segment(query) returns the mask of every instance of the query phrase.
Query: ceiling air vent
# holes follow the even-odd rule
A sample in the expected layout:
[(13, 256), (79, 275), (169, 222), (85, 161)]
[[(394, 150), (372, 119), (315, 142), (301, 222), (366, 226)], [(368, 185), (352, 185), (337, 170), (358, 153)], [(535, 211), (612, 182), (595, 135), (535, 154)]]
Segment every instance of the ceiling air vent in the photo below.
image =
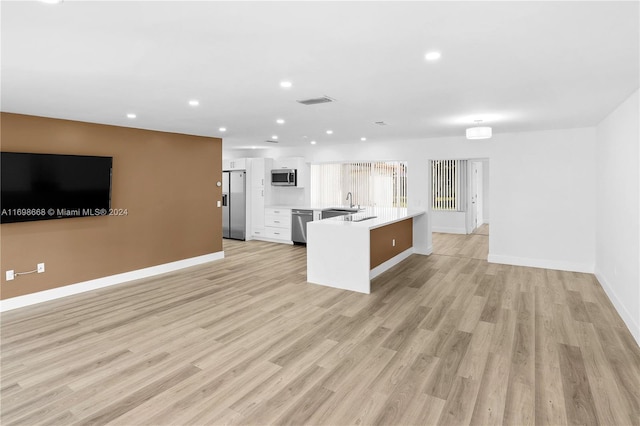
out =
[(278, 142), (279, 141), (271, 140), (267, 140), (264, 142), (268, 143), (277, 144)]
[(384, 126), (389, 125), (383, 121), (377, 121), (373, 123), (380, 126)]
[(306, 105), (311, 105), (325, 103), (334, 102), (335, 100), (327, 96), (322, 96), (324, 97), (301, 100), (297, 100), (297, 102)]

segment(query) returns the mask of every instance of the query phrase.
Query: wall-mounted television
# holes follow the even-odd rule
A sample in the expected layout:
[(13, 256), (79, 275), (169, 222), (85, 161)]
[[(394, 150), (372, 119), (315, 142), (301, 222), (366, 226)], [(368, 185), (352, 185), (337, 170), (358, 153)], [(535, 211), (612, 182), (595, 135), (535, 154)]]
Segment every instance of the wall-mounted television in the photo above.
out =
[(0, 179), (1, 195), (0, 199), (1, 223), (8, 223), (78, 217), (97, 216), (108, 215), (110, 207), (111, 191), (112, 157), (6, 152), (0, 152)]

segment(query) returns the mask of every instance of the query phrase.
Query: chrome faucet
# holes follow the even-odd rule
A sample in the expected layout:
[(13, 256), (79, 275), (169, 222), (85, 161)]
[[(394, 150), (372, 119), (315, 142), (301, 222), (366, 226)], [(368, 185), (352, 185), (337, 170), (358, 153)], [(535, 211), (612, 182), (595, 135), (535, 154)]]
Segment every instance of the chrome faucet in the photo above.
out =
[(350, 202), (350, 208), (353, 208), (354, 204), (353, 203), (353, 194), (350, 192), (348, 192), (347, 195), (346, 200), (349, 200)]

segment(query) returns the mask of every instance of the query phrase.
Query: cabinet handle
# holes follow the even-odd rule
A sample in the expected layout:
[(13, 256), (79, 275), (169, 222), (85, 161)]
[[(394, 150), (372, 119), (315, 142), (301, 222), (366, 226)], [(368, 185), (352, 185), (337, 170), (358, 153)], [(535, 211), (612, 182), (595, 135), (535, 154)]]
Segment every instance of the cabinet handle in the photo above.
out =
[(261, 181), (261, 185), (264, 185), (264, 178), (262, 178)]
[(278, 211), (274, 211), (274, 213), (281, 213)]
[(261, 196), (264, 197), (264, 190), (261, 190)]
[(274, 219), (274, 223), (280, 223), (280, 221), (275, 221)]
[(278, 232), (274, 232), (275, 235), (280, 235), (280, 233)]

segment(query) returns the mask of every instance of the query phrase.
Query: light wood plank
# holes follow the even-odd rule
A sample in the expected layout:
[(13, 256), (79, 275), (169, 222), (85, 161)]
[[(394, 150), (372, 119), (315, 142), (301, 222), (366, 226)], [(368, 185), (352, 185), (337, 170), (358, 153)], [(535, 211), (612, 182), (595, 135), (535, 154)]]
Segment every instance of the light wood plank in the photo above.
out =
[(1, 420), (2, 424), (111, 424), (116, 425), (223, 424), (246, 425), (271, 424), (359, 425), (380, 424), (635, 424), (640, 416), (640, 350), (593, 275), (495, 264), (477, 258), (480, 237), (487, 241), (487, 235), (451, 236), (443, 234), (434, 239), (435, 249), (448, 253), (412, 257), (373, 280), (370, 296), (305, 283), (305, 247), (259, 242), (224, 241), (225, 258), (217, 262), (49, 302), (1, 314)]

